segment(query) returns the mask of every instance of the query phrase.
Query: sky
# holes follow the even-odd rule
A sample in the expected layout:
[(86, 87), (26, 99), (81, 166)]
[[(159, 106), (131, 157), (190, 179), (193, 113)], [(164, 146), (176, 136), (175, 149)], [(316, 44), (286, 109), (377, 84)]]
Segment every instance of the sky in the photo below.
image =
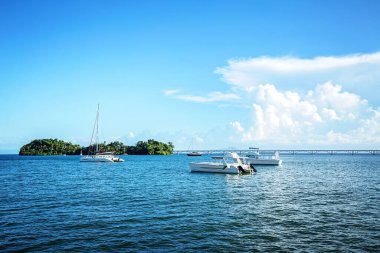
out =
[(380, 14), (380, 1), (303, 1), (299, 0), (275, 1), (244, 0), (236, 1), (83, 1), (3, 0), (0, 4), (0, 153), (17, 153), (21, 146), (37, 138), (56, 138), (82, 145), (89, 145), (98, 102), (100, 106), (100, 139), (107, 142), (117, 140), (129, 145), (151, 138), (166, 142), (172, 141), (177, 149), (214, 149), (259, 147), (263, 149), (380, 149)]

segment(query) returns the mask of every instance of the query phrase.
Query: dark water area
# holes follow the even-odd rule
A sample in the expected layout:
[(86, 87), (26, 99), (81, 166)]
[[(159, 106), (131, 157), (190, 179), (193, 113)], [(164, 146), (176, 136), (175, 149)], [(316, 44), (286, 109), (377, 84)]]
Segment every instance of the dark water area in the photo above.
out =
[(0, 155), (0, 252), (55, 252), (59, 251), (78, 252), (142, 252), (146, 251), (161, 252), (244, 252), (273, 251), (292, 252), (296, 251), (313, 252), (337, 251), (342, 252), (380, 252), (380, 155), (300, 155), (282, 157), (284, 164), (280, 167), (256, 166), (257, 173), (253, 175), (230, 175), (190, 173), (188, 165), (190, 161), (206, 160), (210, 157), (188, 157), (183, 155), (161, 156), (124, 156), (125, 163), (104, 164), (100, 163), (79, 163), (79, 157), (25, 157)]

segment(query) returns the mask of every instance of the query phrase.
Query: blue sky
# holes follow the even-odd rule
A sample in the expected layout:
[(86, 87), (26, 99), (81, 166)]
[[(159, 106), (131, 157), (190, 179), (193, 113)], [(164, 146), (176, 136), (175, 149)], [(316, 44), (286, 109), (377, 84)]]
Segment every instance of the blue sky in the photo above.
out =
[(178, 149), (187, 149), (191, 142), (194, 148), (217, 148), (258, 146), (265, 148), (380, 148), (380, 55), (380, 1), (96, 1), (1, 1), (0, 9), (0, 153), (16, 153), (21, 145), (35, 138), (59, 138), (84, 145), (88, 144), (98, 102), (101, 106), (101, 140), (119, 140), (132, 145), (138, 140), (153, 138), (164, 141), (172, 141)]

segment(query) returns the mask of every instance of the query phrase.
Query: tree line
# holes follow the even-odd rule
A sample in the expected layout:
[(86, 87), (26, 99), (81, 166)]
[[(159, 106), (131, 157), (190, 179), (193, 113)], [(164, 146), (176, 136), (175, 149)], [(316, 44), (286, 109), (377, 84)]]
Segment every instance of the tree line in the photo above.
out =
[[(85, 147), (60, 140), (56, 139), (36, 139), (25, 145), (20, 148), (19, 155), (81, 155), (94, 154), (95, 145)], [(135, 146), (128, 146), (119, 141), (116, 141), (108, 143), (102, 143), (98, 144), (98, 152), (113, 152), (118, 155), (124, 154), (137, 155), (169, 155), (173, 153), (174, 146), (171, 142), (165, 143), (161, 142), (151, 139), (147, 141), (138, 141)]]

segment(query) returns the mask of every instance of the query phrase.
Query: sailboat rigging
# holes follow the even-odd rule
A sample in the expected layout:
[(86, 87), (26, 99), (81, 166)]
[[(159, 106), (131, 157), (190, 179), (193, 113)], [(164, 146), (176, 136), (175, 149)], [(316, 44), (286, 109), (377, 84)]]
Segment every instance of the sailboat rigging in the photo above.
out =
[(99, 151), (99, 140), (98, 136), (99, 128), (99, 105), (98, 103), (98, 107), (95, 121), (93, 129), (89, 148), (88, 150), (88, 154), (85, 156), (81, 157), (80, 161), (83, 162), (124, 162), (124, 160), (118, 157), (114, 156), (114, 152), (105, 152)]
[(202, 153), (198, 152), (199, 151), (194, 151), (190, 152), (190, 148), (193, 144), (194, 139), (192, 139), (190, 144), (188, 148), (188, 151), (187, 156), (202, 156)]

